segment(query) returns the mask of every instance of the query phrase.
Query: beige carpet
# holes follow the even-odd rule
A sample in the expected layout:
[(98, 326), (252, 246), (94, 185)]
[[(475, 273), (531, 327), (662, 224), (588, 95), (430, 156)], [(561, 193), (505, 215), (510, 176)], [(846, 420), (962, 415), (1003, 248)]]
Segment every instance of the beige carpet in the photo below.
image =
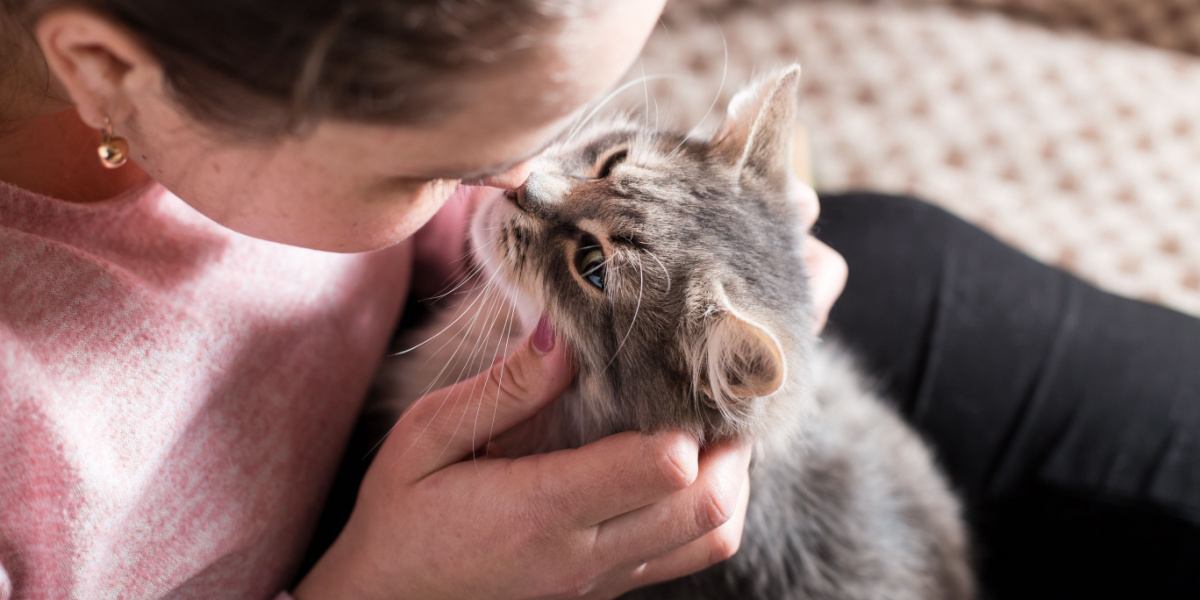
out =
[[(623, 95), (624, 104), (657, 111), (663, 121), (687, 128), (701, 120), (716, 97), (717, 114), (735, 88), (758, 71), (796, 60), (805, 68), (804, 114), (812, 136), (818, 183), (823, 190), (858, 188), (913, 193), (934, 201), (1043, 260), (1064, 267), (1108, 289), (1200, 315), (1200, 55), (1200, 0), (899, 0), (881, 1), (675, 0), (631, 75), (676, 75), (636, 86)], [(720, 115), (710, 114), (704, 122), (711, 126)]]

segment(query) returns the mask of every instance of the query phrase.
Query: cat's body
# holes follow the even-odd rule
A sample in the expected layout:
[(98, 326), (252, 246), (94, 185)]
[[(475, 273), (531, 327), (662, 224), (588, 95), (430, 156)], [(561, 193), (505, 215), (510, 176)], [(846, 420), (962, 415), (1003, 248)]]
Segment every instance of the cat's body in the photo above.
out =
[[(920, 440), (866, 385), (846, 354), (831, 343), (815, 341), (800, 250), (805, 233), (786, 197), (794, 191), (789, 167), (797, 72), (794, 68), (739, 95), (723, 130), (711, 141), (692, 141), (676, 135), (640, 132), (625, 124), (580, 135), (587, 143), (563, 145), (519, 193), (480, 211), (472, 225), (473, 254), (481, 273), (439, 304), (425, 325), (407, 333), (403, 345), (419, 347), (384, 368), (392, 415), (426, 392), (475, 374), (524, 335), (540, 313), (548, 313), (574, 350), (579, 373), (576, 385), (532, 424), (497, 441), (504, 454), (517, 455), (578, 446), (623, 430), (688, 429), (705, 443), (742, 435), (755, 438), (750, 500), (741, 548), (735, 558), (695, 575), (631, 594), (638, 598), (887, 599), (964, 599), (973, 596), (967, 544), (957, 505)], [(464, 427), (491, 428), (490, 414), (471, 410), (443, 416)]]
[(965, 537), (956, 502), (937, 473), (927, 449), (906, 425), (869, 389), (847, 353), (833, 343), (823, 342), (813, 354), (815, 395), (821, 409), (807, 438), (778, 456), (756, 454), (751, 473), (751, 496), (741, 548), (731, 560), (696, 575), (631, 594), (631, 598), (679, 599), (894, 600), (966, 599), (972, 597), (973, 587)]
[[(820, 408), (806, 433), (785, 446), (756, 448), (752, 474), (752, 493), (741, 547), (733, 559), (697, 575), (630, 594), (630, 598), (693, 599), (805, 599), (922, 600), (970, 598), (971, 583), (966, 541), (958, 516), (957, 503), (942, 482), (924, 445), (866, 384), (849, 357), (835, 342), (823, 341), (813, 353), (813, 393)], [(401, 344), (415, 345), (445, 330), (441, 335), (388, 369), (388, 389), (409, 391), (391, 398), (405, 406), (427, 389), (446, 385), (445, 372), (467, 377), (487, 366), (496, 354), (519, 343), (524, 333), (519, 326), (507, 327), (509, 305), (498, 301), (471, 323), (477, 307), (489, 308), (473, 289), (439, 309), (423, 326), (406, 334)], [(588, 401), (576, 387), (543, 415), (539, 426), (525, 431), (527, 447), (503, 449), (518, 454), (576, 446), (590, 440), (572, 427), (571, 407)], [(490, 428), (489, 413), (469, 411), (445, 416), (465, 427)]]

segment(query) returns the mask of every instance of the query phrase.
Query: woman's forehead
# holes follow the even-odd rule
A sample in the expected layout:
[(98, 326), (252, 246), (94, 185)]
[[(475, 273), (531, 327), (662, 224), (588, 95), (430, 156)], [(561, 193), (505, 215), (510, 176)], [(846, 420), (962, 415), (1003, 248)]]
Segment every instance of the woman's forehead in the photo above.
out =
[(398, 127), (346, 123), (326, 123), (318, 127), (325, 140), (312, 143), (345, 150), (345, 161), (388, 177), (419, 180), (471, 178), (496, 172), (539, 152), (569, 125), (587, 104), (611, 88), (629, 68), (657, 19), (662, 3), (639, 0), (614, 1), (612, 10), (599, 11), (587, 18), (587, 26), (570, 25), (545, 45), (515, 61), (479, 72), (447, 88), (446, 95), (456, 108), (434, 122)]

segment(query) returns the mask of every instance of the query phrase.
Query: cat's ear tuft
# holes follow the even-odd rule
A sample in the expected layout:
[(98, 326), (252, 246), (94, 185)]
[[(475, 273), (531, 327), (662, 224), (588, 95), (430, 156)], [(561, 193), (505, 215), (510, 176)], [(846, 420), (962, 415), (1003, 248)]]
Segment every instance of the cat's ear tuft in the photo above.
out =
[(782, 387), (785, 377), (785, 362), (783, 352), (779, 342), (766, 328), (730, 310), (722, 310), (712, 318), (707, 334), (706, 347), (706, 378), (710, 393), (724, 400), (739, 400), (767, 396), (777, 391)]
[(714, 138), (713, 147), (716, 154), (734, 166), (742, 183), (753, 178), (784, 190), (795, 176), (793, 157), (798, 125), (798, 110), (801, 70), (799, 64), (793, 64), (757, 81), (736, 94), (730, 102), (725, 119)]

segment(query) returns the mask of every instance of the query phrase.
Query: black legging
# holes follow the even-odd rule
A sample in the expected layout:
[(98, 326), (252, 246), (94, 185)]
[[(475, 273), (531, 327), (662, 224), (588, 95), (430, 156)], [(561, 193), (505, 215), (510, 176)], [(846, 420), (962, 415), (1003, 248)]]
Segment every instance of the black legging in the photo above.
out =
[(1108, 294), (1068, 274), (1032, 260), (939, 208), (907, 198), (860, 193), (823, 196), (817, 235), (846, 256), (850, 274), (847, 289), (832, 313), (829, 330), (855, 349), (910, 422), (927, 438), (966, 504), (984, 589), (990, 598), (1200, 598), (1200, 321), (1170, 310)]

